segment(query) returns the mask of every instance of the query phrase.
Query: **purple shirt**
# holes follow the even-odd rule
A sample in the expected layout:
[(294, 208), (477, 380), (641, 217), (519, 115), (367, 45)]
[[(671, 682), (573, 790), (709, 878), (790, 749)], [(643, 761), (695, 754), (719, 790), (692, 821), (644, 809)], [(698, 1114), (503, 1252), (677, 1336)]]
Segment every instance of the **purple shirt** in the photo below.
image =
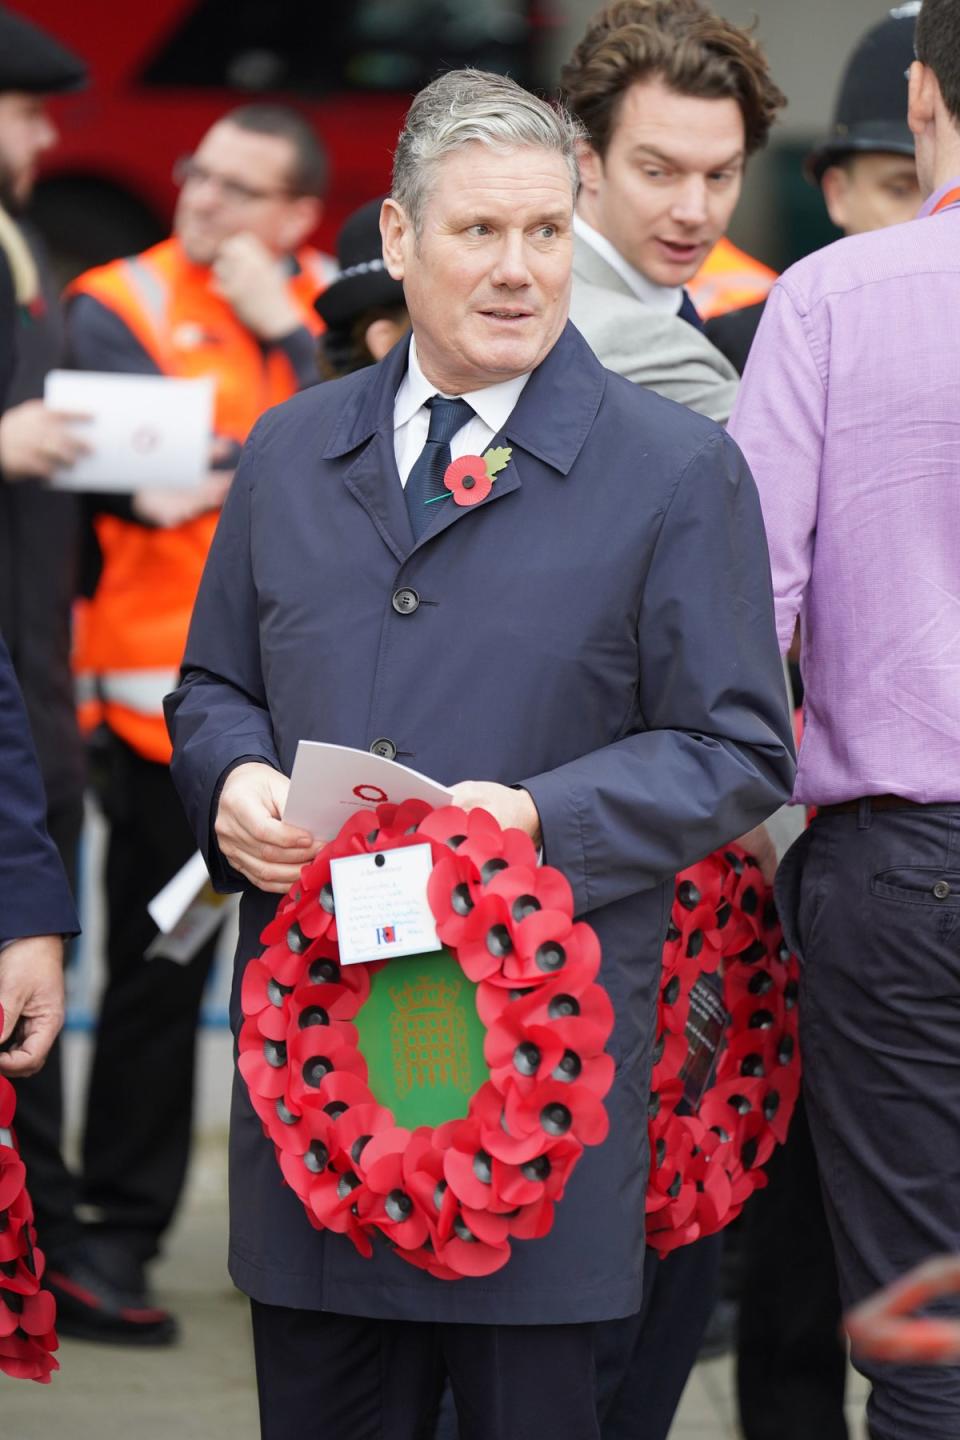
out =
[(960, 328), (960, 206), (929, 214), (954, 181), (931, 197), (915, 221), (837, 242), (786, 271), (769, 296), (729, 428), (753, 468), (768, 533), (781, 649), (787, 650), (800, 614), (805, 725), (794, 796), (799, 803), (823, 804), (890, 792), (919, 802), (960, 801)]

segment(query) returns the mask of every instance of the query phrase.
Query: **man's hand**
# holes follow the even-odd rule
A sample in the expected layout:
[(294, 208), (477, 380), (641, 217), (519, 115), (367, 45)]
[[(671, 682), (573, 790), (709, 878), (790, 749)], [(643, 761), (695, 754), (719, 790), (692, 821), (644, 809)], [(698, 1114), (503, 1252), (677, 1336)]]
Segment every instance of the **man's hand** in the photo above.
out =
[(220, 849), (231, 865), (261, 890), (283, 895), (298, 878), (302, 866), (314, 858), (322, 847), (308, 832), (285, 824), (281, 818), (290, 780), (267, 764), (249, 762), (238, 766), (230, 773), (222, 789), (214, 828)]
[(217, 289), (233, 310), (238, 319), (262, 341), (275, 341), (289, 335), (304, 322), (288, 293), (287, 280), (280, 262), (258, 238), (248, 233), (240, 233), (230, 237), (222, 243), (212, 268)]
[(773, 885), (778, 863), (777, 853), (772, 839), (765, 825), (761, 824), (740, 838), (737, 843), (758, 861), (764, 881), (769, 886)]
[(142, 489), (134, 493), (131, 504), (132, 512), (138, 520), (161, 528), (171, 528), (187, 522), (203, 514), (221, 508), (233, 477), (233, 471), (211, 471), (199, 486), (187, 489)]
[(50, 410), (39, 398), (13, 407), (5, 412), (0, 420), (0, 468), (8, 480), (28, 477), (50, 479), (58, 468), (70, 466), (90, 448), (77, 432), (76, 425), (91, 418), (83, 414)]
[(63, 1024), (65, 1003), (64, 996), (63, 941), (61, 937), (48, 935), (16, 939), (0, 952), (0, 1008), (4, 1014), (0, 1044), (4, 1044), (15, 1034), (11, 1048), (0, 1052), (0, 1073), (8, 1077), (21, 1078), (34, 1074), (41, 1068)]
[(492, 815), (503, 828), (516, 828), (525, 832), (538, 848), (542, 843), (540, 817), (533, 799), (527, 791), (491, 782), (465, 781), (452, 786), (452, 804), (468, 812), (475, 808), (483, 809)]

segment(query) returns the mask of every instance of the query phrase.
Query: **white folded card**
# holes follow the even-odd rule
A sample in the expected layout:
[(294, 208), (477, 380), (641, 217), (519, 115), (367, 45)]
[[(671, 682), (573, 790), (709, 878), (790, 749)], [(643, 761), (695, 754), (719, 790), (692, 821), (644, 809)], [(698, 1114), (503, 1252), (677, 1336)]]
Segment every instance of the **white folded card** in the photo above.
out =
[(231, 907), (236, 905), (236, 896), (218, 894), (213, 890), (202, 854), (198, 850), (148, 904), (147, 909), (159, 932), (145, 951), (145, 959), (164, 957), (186, 965), (223, 923)]
[(412, 769), (362, 750), (321, 742), (300, 740), (295, 758), (283, 818), (288, 824), (308, 830), (316, 839), (327, 841), (334, 838), (347, 818), (359, 809), (373, 808), (382, 803), (400, 803), (409, 799), (421, 799), (435, 807), (451, 804), (451, 791)]
[(346, 965), (434, 951), (442, 948), (426, 892), (433, 865), (431, 846), (427, 843), (332, 860), (330, 867), (335, 909), (340, 963)]
[(199, 485), (208, 473), (213, 422), (213, 379), (186, 379), (93, 372), (53, 370), (45, 378), (44, 401), (51, 409), (90, 417), (76, 423), (77, 432), (91, 450), (69, 467), (58, 470), (52, 482), (55, 487), (74, 490), (131, 492), (143, 488), (190, 488)]

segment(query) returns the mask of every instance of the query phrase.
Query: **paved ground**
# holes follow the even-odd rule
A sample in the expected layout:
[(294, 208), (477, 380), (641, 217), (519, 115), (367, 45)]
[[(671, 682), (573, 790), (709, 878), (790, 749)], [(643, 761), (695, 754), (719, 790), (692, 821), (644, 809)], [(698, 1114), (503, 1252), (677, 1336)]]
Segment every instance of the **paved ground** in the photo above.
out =
[[(183, 1319), (184, 1342), (172, 1351), (142, 1352), (64, 1341), (60, 1353), (62, 1369), (47, 1387), (0, 1378), (2, 1393), (0, 1433), (11, 1440), (104, 1440), (105, 1435), (134, 1436), (139, 1440), (255, 1440), (258, 1434), (246, 1305), (231, 1287), (225, 1268), (225, 1142), (208, 1138), (199, 1149), (182, 1218), (170, 1242), (168, 1258), (156, 1269), (157, 1288), (163, 1300)], [(731, 1365), (726, 1359), (699, 1365), (692, 1375), (670, 1440), (735, 1440)], [(324, 1440), (320, 1434), (295, 1440)], [(853, 1405), (851, 1420), (861, 1408)]]

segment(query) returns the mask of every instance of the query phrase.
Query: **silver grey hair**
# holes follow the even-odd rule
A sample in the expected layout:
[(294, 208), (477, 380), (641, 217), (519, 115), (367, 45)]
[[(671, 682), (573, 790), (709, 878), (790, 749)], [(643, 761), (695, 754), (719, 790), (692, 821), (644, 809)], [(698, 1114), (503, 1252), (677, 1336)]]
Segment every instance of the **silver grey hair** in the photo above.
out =
[(585, 134), (577, 121), (563, 108), (554, 108), (507, 77), (473, 69), (461, 69), (442, 74), (417, 94), (406, 116), (394, 156), (392, 197), (403, 209), (419, 235), (432, 176), (438, 161), (465, 144), (476, 142), (497, 150), (507, 150), (520, 146), (538, 146), (559, 154), (568, 165), (574, 202), (580, 186), (575, 143)]

